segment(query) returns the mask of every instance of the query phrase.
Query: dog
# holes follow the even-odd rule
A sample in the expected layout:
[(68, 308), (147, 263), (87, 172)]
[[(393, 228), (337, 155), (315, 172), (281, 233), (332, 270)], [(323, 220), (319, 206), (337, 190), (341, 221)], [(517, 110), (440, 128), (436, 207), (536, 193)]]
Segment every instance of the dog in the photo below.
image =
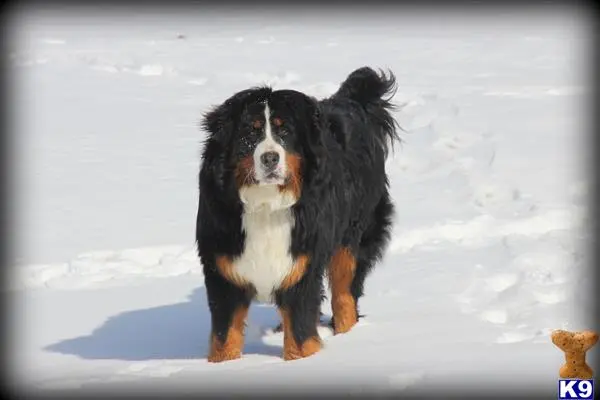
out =
[(204, 113), (201, 119), (201, 128), (207, 133), (201, 156), (196, 234), (197, 252), (203, 267), (211, 324), (208, 362), (219, 362), (240, 358), (243, 350), (245, 322), (251, 302), (275, 303), (280, 315), (284, 339), (283, 360), (292, 360), (311, 356), (323, 348), (318, 329), (326, 277), (331, 291), (332, 325), (335, 335), (348, 332), (359, 320), (358, 300), (362, 296), (365, 278), (382, 257), (388, 245), (394, 212), (385, 165), (390, 149), (399, 140), (398, 125), (391, 112), (396, 107), (391, 101), (396, 91), (396, 79), (393, 73), (362, 67), (349, 74), (334, 95), (320, 100), (295, 90), (275, 90), (268, 86), (257, 86), (241, 91)]

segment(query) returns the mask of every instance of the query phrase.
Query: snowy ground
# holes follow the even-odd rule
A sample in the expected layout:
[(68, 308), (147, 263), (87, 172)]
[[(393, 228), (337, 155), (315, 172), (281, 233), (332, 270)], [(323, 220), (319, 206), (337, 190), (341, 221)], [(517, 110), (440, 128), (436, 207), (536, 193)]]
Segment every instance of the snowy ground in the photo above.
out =
[[(17, 188), (15, 266), (11, 275), (11, 371), (18, 388), (42, 389), (101, 388), (155, 390), (238, 391), (293, 389), (426, 392), (438, 389), (469, 389), (532, 388), (554, 394), (562, 353), (549, 342), (548, 332), (554, 328), (586, 329), (587, 203), (587, 60), (587, 31), (584, 20), (573, 14), (455, 14), (349, 13), (339, 16), (312, 11), (277, 14), (273, 12), (172, 14), (50, 14), (27, 12), (14, 21), (9, 71), (13, 75)], [(194, 251), (193, 234), (197, 199), (196, 182), (202, 133), (196, 127), (202, 111), (240, 89), (265, 82), (322, 96), (330, 95), (351, 70), (364, 65), (393, 69), (400, 85), (395, 101), (405, 106), (395, 114), (405, 130), (404, 143), (387, 163), (398, 211), (394, 238), (384, 261), (368, 280), (360, 310), (368, 316), (350, 333), (336, 337), (324, 328), (325, 350), (308, 359), (286, 363), (280, 359), (282, 336), (265, 332), (278, 321), (273, 307), (254, 305), (250, 315), (245, 352), (242, 360), (215, 365), (206, 362), (209, 322), (201, 269)]]

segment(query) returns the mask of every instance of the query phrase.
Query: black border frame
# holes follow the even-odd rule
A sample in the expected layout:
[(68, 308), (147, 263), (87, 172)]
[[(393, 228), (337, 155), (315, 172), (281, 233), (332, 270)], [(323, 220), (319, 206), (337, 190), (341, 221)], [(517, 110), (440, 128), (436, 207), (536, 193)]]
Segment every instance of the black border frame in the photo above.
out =
[[(11, 196), (12, 179), (11, 146), (11, 82), (7, 70), (5, 60), (11, 36), (11, 19), (16, 12), (24, 12), (31, 7), (67, 12), (76, 8), (81, 9), (112, 11), (130, 10), (134, 8), (148, 8), (178, 11), (186, 7), (219, 7), (241, 12), (248, 7), (254, 9), (261, 7), (314, 10), (343, 8), (347, 11), (361, 11), (363, 7), (370, 9), (385, 7), (392, 7), (399, 10), (412, 9), (465, 13), (472, 12), (496, 13), (506, 11), (515, 12), (560, 11), (580, 13), (583, 23), (587, 24), (592, 45), (589, 50), (588, 67), (590, 74), (588, 78), (592, 99), (586, 111), (590, 117), (589, 148), (592, 164), (587, 166), (588, 173), (592, 176), (592, 190), (588, 198), (591, 215), (591, 275), (589, 283), (595, 301), (586, 308), (590, 311), (590, 328), (600, 332), (600, 308), (598, 304), (598, 264), (600, 249), (598, 241), (600, 226), (598, 222), (598, 205), (600, 201), (600, 189), (597, 145), (600, 141), (597, 134), (600, 123), (600, 114), (596, 112), (599, 98), (598, 88), (599, 55), (597, 15), (598, 8), (591, 3), (587, 4), (565, 1), (531, 1), (513, 2), (491, 1), (430, 1), (412, 2), (374, 1), (310, 0), (291, 2), (268, 0), (255, 1), (229, 0), (205, 1), (124, 1), (72, 2), (64, 0), (46, 1), (20, 1), (4, 7), (0, 24), (1, 35), (0, 90), (2, 94), (2, 151), (1, 186), (3, 190), (0, 225), (2, 236), (0, 252), (2, 263), (0, 273), (0, 278), (5, 279), (9, 273), (12, 243), (11, 226), (11, 211), (14, 206)], [(8, 381), (7, 366), (2, 367), (4, 393), (18, 397), (33, 397), (65, 399), (76, 398), (176, 398), (180, 397), (207, 398), (235, 397), (242, 398), (302, 398), (306, 396), (327, 397), (347, 397), (347, 395), (326, 390), (319, 392), (303, 392), (303, 388), (289, 388), (295, 393), (276, 393), (271, 391), (248, 393), (242, 396), (237, 393), (216, 393), (172, 394), (151, 392), (120, 393), (109, 390), (95, 393), (62, 392), (42, 393), (13, 391)], [(350, 397), (405, 398), (475, 398), (557, 398), (554, 387), (542, 392), (507, 389), (502, 391), (450, 390), (444, 393), (433, 392), (429, 395), (412, 395), (407, 392), (385, 395), (370, 395), (364, 393)], [(0, 330), (1, 359), (6, 360), (7, 343), (5, 328)], [(3, 289), (1, 295), (4, 315), (10, 313), (10, 295)], [(591, 360), (595, 372), (600, 375), (599, 356)]]

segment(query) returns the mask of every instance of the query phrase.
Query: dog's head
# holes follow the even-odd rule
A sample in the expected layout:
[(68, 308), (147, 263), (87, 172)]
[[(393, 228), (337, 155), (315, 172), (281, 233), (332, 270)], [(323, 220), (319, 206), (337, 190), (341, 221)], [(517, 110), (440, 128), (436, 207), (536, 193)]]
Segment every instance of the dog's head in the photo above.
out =
[(317, 171), (325, 150), (322, 141), (323, 123), (317, 100), (291, 89), (274, 91), (266, 87), (246, 89), (237, 93), (205, 115), (201, 126), (209, 133), (204, 153), (204, 167), (211, 170), (212, 179), (223, 189), (230, 188), (238, 192), (241, 201), (251, 207), (268, 204), (273, 208), (288, 208), (300, 199), (304, 185), (312, 178), (318, 175)]

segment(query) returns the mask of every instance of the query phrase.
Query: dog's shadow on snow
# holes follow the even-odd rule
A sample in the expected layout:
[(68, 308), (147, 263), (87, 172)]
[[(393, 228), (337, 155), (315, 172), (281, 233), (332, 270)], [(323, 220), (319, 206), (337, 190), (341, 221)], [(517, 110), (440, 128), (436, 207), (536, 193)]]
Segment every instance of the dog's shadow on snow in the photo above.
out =
[[(145, 309), (124, 312), (110, 318), (88, 335), (65, 340), (47, 346), (45, 350), (53, 352), (78, 356), (85, 359), (115, 359), (137, 361), (163, 359), (206, 359), (209, 350), (210, 316), (206, 298), (205, 288), (201, 287), (193, 291), (186, 302)], [(257, 304), (251, 304), (243, 354), (258, 354), (274, 356), (282, 356), (282, 345), (268, 345), (261, 340), (263, 328), (274, 328), (280, 320), (275, 309)]]

